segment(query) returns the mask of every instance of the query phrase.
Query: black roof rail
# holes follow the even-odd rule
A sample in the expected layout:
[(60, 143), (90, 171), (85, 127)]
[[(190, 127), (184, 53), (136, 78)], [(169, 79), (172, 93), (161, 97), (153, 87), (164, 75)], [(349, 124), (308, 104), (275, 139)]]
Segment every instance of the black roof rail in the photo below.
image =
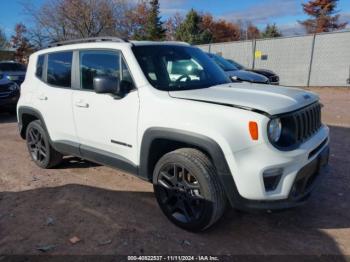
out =
[(116, 37), (91, 37), (89, 38), (75, 39), (57, 42), (51, 43), (47, 46), (50, 47), (54, 47), (72, 44), (86, 43), (93, 42), (128, 42), (128, 40)]

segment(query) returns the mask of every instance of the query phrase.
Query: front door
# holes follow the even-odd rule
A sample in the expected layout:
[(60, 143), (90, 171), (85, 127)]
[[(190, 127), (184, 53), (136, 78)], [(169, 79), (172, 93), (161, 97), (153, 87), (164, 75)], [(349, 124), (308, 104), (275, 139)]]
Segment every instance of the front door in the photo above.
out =
[(133, 82), (132, 78), (121, 52), (108, 50), (83, 50), (79, 52), (79, 67), (80, 89), (73, 90), (73, 108), (77, 133), (81, 146), (82, 154), (84, 158), (84, 151), (90, 151), (100, 155), (113, 156), (119, 157), (135, 164), (138, 162), (137, 157), (137, 126), (139, 107), (139, 99), (137, 89), (135, 89), (122, 98), (118, 98), (110, 94), (98, 94), (94, 92), (93, 85), (93, 79), (97, 76), (113, 76), (125, 81)]

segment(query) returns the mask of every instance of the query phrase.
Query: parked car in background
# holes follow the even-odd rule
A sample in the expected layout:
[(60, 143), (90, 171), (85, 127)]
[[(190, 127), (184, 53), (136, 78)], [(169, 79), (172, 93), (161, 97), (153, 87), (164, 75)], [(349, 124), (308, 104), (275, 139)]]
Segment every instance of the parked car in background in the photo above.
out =
[(18, 84), (14, 82), (9, 80), (2, 75), (2, 73), (0, 73), (0, 112), (8, 111), (9, 112), (16, 112), (16, 106), (19, 99), (20, 93), (20, 89)]
[(16, 84), (20, 86), (24, 80), (25, 75), (26, 71), (26, 66), (20, 63), (19, 63), (12, 61), (0, 61), (0, 74), (5, 78), (16, 83)]
[(253, 72), (258, 74), (263, 75), (269, 79), (270, 84), (277, 85), (279, 85), (279, 76), (272, 71), (271, 70), (263, 69), (249, 69), (240, 64), (235, 61), (231, 59), (225, 59), (239, 69), (242, 70)]
[(218, 55), (210, 53), (206, 53), (210, 58), (214, 60), (216, 64), (220, 66), (231, 79), (233, 81), (245, 81), (253, 83), (269, 84), (269, 79), (265, 76), (237, 68), (237, 67), (222, 57)]

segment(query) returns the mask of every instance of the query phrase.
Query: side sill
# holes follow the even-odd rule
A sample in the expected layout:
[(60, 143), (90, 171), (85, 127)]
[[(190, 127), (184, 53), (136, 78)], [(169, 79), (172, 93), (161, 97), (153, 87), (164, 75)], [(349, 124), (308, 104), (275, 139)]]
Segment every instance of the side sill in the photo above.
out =
[(81, 145), (77, 143), (69, 141), (56, 141), (51, 143), (54, 149), (62, 153), (71, 155), (85, 159), (102, 165), (111, 167), (115, 169), (122, 170), (131, 174), (138, 176), (138, 167), (128, 160), (122, 156), (84, 145)]
[(80, 147), (80, 151), (82, 158), (104, 165), (108, 166), (125, 171), (134, 175), (138, 175), (138, 167), (125, 158), (116, 154), (115, 154), (94, 148), (88, 146), (82, 145)]

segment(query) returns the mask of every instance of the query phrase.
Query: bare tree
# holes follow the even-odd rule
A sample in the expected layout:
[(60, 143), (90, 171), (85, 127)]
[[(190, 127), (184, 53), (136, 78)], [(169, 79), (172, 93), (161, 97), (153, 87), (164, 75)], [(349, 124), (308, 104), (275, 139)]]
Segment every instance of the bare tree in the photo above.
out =
[(29, 31), (40, 47), (45, 41), (58, 41), (79, 38), (102, 36), (108, 35), (125, 37), (128, 31), (127, 24), (125, 21), (125, 12), (131, 8), (126, 0), (48, 0), (38, 9), (34, 8), (30, 3), (26, 2), (22, 4), (27, 15), (31, 17), (34, 22), (35, 27)]
[(1, 27), (0, 29), (0, 48), (4, 48), (8, 46), (9, 44), (7, 40), (6, 34), (5, 33), (2, 29)]
[(220, 42), (224, 42), (233, 41), (239, 40), (240, 36), (240, 30), (239, 25), (233, 23), (226, 20), (222, 19), (215, 20), (211, 14), (207, 12), (207, 14), (202, 15), (202, 20), (203, 18), (202, 24), (205, 29), (210, 31), (212, 35), (212, 41), (216, 43)]
[(145, 39), (146, 34), (147, 34), (145, 25), (147, 24), (150, 11), (150, 6), (149, 6), (147, 1), (143, 0), (140, 0), (134, 8), (132, 8), (126, 12), (126, 17), (125, 19), (126, 23), (126, 27), (128, 30), (128, 38), (134, 39), (137, 40)]
[(260, 35), (260, 31), (256, 26), (251, 23), (249, 23), (247, 29), (247, 35), (249, 40), (253, 39), (257, 39), (261, 37)]
[(184, 19), (182, 15), (179, 13), (175, 13), (175, 14), (167, 19), (165, 23), (166, 33), (166, 40), (171, 41), (175, 41), (176, 39), (176, 32), (182, 23)]

